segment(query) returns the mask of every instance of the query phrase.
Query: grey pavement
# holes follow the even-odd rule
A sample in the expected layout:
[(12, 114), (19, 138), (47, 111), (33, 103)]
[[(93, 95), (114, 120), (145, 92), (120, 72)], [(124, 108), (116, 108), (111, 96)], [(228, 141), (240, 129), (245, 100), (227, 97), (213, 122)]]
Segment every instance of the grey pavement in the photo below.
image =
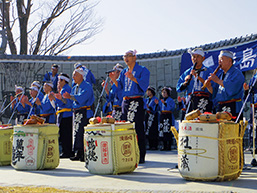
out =
[[(148, 151), (146, 157), (146, 161), (144, 164), (140, 164), (134, 172), (117, 175), (97, 175), (89, 173), (85, 167), (85, 163), (81, 162), (75, 162), (68, 159), (61, 159), (59, 165), (56, 169), (52, 170), (20, 171), (14, 169), (10, 166), (0, 166), (0, 186), (41, 186), (54, 187), (60, 189), (74, 191), (112, 192), (246, 192), (248, 193), (257, 192), (257, 168), (255, 167), (244, 170), (239, 178), (233, 181), (217, 182), (206, 182), (188, 181), (182, 178), (178, 170), (179, 169), (171, 169), (176, 166), (177, 160), (177, 151), (164, 152), (158, 151)], [(252, 160), (252, 155), (249, 153), (245, 153), (245, 162), (249, 167)]]

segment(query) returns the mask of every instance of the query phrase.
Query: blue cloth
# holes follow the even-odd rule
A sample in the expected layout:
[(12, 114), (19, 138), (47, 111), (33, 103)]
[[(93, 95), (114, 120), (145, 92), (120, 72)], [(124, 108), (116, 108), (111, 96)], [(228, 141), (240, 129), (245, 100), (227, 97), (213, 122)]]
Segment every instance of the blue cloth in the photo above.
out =
[(147, 98), (145, 104), (146, 102), (146, 109), (148, 112), (149, 110), (151, 114), (155, 114), (159, 109), (158, 107), (160, 106), (154, 102), (157, 98), (157, 100), (159, 99), (155, 96), (151, 97), (153, 98), (149, 98), (149, 97)]
[(122, 97), (127, 96), (144, 96), (145, 93), (149, 85), (150, 72), (149, 71), (146, 67), (142, 66), (141, 66), (137, 63), (136, 63), (133, 69), (133, 73), (132, 71), (133, 76), (137, 79), (138, 84), (131, 80), (125, 76), (125, 73), (129, 71), (129, 69), (128, 67), (123, 70), (120, 74), (119, 78), (117, 80), (118, 84), (118, 88), (122, 90)]
[[(219, 76), (220, 79), (223, 79), (223, 82), (224, 87), (216, 83), (213, 84), (213, 97), (215, 102), (221, 102), (228, 101), (234, 99), (242, 99), (244, 94), (243, 85), (245, 80), (244, 76), (241, 71), (233, 66), (231, 66), (231, 67), (227, 72), (223, 78), (222, 77), (224, 73), (221, 73)], [(236, 103), (236, 112), (234, 113), (238, 113), (239, 112), (241, 108), (243, 103), (242, 100), (237, 102)]]
[(106, 98), (108, 102), (113, 102), (113, 105), (116, 105), (121, 106), (123, 98), (122, 97), (122, 90), (117, 88), (115, 84), (113, 84), (109, 92), (109, 95), (106, 95)]
[[(35, 100), (33, 97), (28, 101), (34, 106), (29, 108), (33, 108), (31, 112), (31, 115), (35, 114), (38, 115), (40, 114), (40, 107), (39, 106), (35, 104)], [(38, 97), (41, 102), (42, 102), (42, 100), (44, 96), (45, 95), (41, 96), (43, 95), (39, 95), (41, 94), (39, 93)]]
[[(176, 88), (177, 92), (182, 92), (186, 91), (186, 96), (187, 98), (189, 93), (190, 94), (192, 92), (195, 80), (195, 77), (193, 76), (188, 86), (183, 90), (181, 89), (182, 85), (185, 81), (186, 76), (189, 75), (193, 68), (193, 65), (192, 67), (185, 71), (180, 77), (177, 84)], [(201, 68), (201, 69), (206, 68), (206, 70), (207, 71), (201, 71), (199, 75), (199, 77), (203, 78), (205, 81), (212, 72), (208, 67), (207, 69), (203, 64)], [(204, 89), (206, 90), (202, 90), (201, 87), (204, 85), (199, 81), (201, 80), (197, 80), (197, 83), (195, 89), (194, 87), (194, 92), (196, 91), (200, 91), (209, 93), (207, 88)]]
[[(83, 79), (92, 85), (96, 83), (95, 77), (94, 76), (92, 72), (84, 66), (80, 67), (82, 68), (85, 74), (84, 73)], [(74, 80), (72, 80), (72, 87), (75, 85)]]
[[(110, 115), (112, 111), (112, 107), (111, 103), (107, 101), (104, 105), (103, 108), (103, 112), (104, 116)], [(108, 105), (109, 103), (109, 107)]]
[(160, 111), (171, 111), (172, 113), (172, 125), (176, 124), (175, 123), (175, 119), (173, 113), (175, 109), (175, 104), (174, 100), (170, 97), (165, 98), (163, 99), (165, 102), (165, 104), (162, 103), (160, 99), (159, 103), (159, 107)]
[[(72, 107), (75, 109), (80, 108), (86, 106), (92, 106), (94, 102), (94, 95), (92, 87), (89, 83), (83, 80), (80, 85), (76, 84), (72, 89), (71, 94), (72, 95), (75, 97), (76, 101), (73, 101), (73, 103)], [(87, 118), (89, 118), (93, 116), (93, 111), (90, 109), (91, 110), (87, 110)]]
[(45, 74), (44, 77), (43, 82), (50, 81), (52, 82), (54, 86), (53, 89), (55, 91), (57, 91), (58, 75), (57, 73), (53, 78), (52, 73), (53, 72), (49, 72)]
[[(250, 95), (248, 99), (249, 102), (250, 100), (250, 102), (255, 104), (256, 102), (257, 104), (257, 86), (253, 86), (255, 85), (253, 85), (252, 92), (253, 90), (254, 96), (254, 101), (252, 101), (252, 96)], [(249, 88), (250, 88), (255, 81), (255, 84), (256, 85), (257, 85), (257, 80), (256, 83), (255, 80), (257, 79), (257, 73), (250, 79), (249, 84)]]
[(29, 113), (30, 109), (30, 106), (26, 104), (25, 103), (25, 107), (23, 107), (23, 106), (20, 102), (19, 104), (19, 99), (17, 98), (15, 99), (16, 103), (17, 104), (15, 104), (13, 109), (12, 110), (16, 108), (16, 111), (21, 114), (24, 114)]
[(49, 122), (47, 123), (55, 123), (56, 121), (55, 114), (56, 110), (55, 107), (53, 107), (47, 94), (46, 94), (43, 99), (42, 99), (40, 107), (39, 105), (40, 109), (40, 114), (52, 114), (49, 117)]
[[(72, 100), (68, 99), (66, 99), (67, 103), (66, 104), (61, 101), (62, 100), (56, 99), (56, 103), (58, 108), (58, 110), (65, 108), (67, 108), (71, 109), (72, 107)], [(62, 89), (60, 93), (62, 95), (66, 92), (71, 93), (71, 87), (67, 84), (65, 84)], [(62, 115), (63, 118), (71, 117), (72, 115), (72, 111), (68, 112), (63, 112)]]

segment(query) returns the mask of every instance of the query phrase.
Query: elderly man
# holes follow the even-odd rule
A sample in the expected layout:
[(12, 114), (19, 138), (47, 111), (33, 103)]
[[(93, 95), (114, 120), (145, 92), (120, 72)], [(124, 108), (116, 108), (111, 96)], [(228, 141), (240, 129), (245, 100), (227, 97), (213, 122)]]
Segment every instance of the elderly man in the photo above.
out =
[[(218, 103), (218, 111), (226, 111), (232, 114), (234, 120), (236, 119), (242, 106), (242, 99), (244, 92), (243, 88), (244, 80), (245, 80), (243, 75), (241, 71), (233, 66), (233, 52), (228, 51), (226, 50), (222, 50), (219, 55), (219, 63), (223, 71), (219, 76), (215, 76), (217, 75), (211, 73), (211, 74), (206, 81), (208, 80), (212, 80), (214, 82), (213, 86), (209, 83), (207, 86), (208, 89), (213, 95), (214, 100)], [(240, 119), (242, 119), (242, 113)]]
[[(85, 66), (80, 63), (75, 63), (74, 65), (74, 69), (82, 68), (84, 71), (84, 80), (88, 82), (93, 86), (93, 84), (97, 83), (96, 82), (95, 78), (92, 72)], [(74, 80), (73, 79), (72, 86), (74, 86), (75, 82), (74, 84)]]
[(71, 93), (67, 92), (63, 93), (63, 98), (67, 99), (71, 99), (73, 101), (72, 105), (74, 112), (73, 127), (74, 125), (74, 148), (75, 156), (70, 158), (70, 159), (75, 161), (76, 160), (84, 161), (84, 142), (83, 138), (84, 132), (84, 126), (86, 126), (87, 125), (89, 121), (87, 117), (87, 110), (91, 109), (91, 107), (94, 101), (94, 96), (92, 87), (89, 83), (84, 80), (84, 70), (81, 68), (77, 69), (75, 69), (72, 76), (74, 80), (75, 84), (75, 85), (72, 89)]
[(120, 74), (118, 79), (115, 78), (114, 72), (109, 75), (111, 79), (118, 89), (121, 89), (123, 98), (122, 107), (122, 114), (123, 120), (129, 121), (131, 122), (135, 122), (135, 127), (138, 138), (138, 142), (140, 153), (140, 163), (144, 163), (145, 161), (146, 148), (145, 145), (144, 119), (144, 104), (143, 97), (149, 85), (149, 80), (150, 74), (149, 70), (145, 67), (139, 65), (136, 61), (136, 51), (128, 50), (130, 51), (126, 52), (123, 58), (127, 66)]
[[(212, 110), (212, 103), (210, 99), (210, 94), (207, 89), (203, 90), (200, 88), (202, 87), (204, 82), (208, 77), (211, 72), (210, 69), (206, 68), (203, 64), (203, 62), (205, 59), (204, 55), (204, 51), (200, 48), (197, 48), (192, 51), (188, 51), (191, 55), (191, 60), (194, 65), (183, 73), (180, 77), (176, 88), (177, 92), (182, 92), (186, 91), (186, 106), (189, 112), (193, 110), (198, 109), (203, 113), (204, 112), (211, 112)], [(189, 103), (190, 105), (189, 110), (188, 107)], [(191, 103), (189, 102), (191, 99)]]
[[(112, 84), (110, 91), (108, 89), (108, 85), (106, 85), (105, 89), (107, 102), (112, 104), (112, 109), (113, 107), (112, 114), (113, 118), (115, 118), (115, 120), (120, 121), (121, 119), (122, 111), (121, 106), (123, 98), (122, 97), (122, 90), (118, 90), (115, 84)], [(117, 63), (113, 68), (113, 75), (116, 80), (119, 77), (120, 73), (124, 68), (121, 64)], [(104, 80), (102, 83), (102, 86), (104, 86), (105, 82)], [(111, 82), (113, 83), (112, 80)]]

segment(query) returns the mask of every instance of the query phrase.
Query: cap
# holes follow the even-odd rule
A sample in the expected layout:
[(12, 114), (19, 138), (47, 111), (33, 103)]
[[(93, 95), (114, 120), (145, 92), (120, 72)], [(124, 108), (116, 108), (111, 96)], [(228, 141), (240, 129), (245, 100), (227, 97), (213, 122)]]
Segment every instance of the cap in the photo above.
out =
[(225, 56), (230, 58), (233, 59), (233, 57), (234, 53), (230, 51), (226, 50), (221, 50), (219, 56), (217, 57), (220, 57)]
[(78, 67), (82, 67), (82, 64), (78, 62), (74, 64), (74, 69), (77, 69)]
[(189, 48), (188, 53), (192, 55), (195, 54), (201, 55), (203, 58), (205, 54), (204, 53), (203, 49), (201, 48), (196, 48), (192, 50), (190, 49)]
[(52, 64), (52, 68), (54, 68), (58, 69), (59, 67), (60, 66), (56, 64)]

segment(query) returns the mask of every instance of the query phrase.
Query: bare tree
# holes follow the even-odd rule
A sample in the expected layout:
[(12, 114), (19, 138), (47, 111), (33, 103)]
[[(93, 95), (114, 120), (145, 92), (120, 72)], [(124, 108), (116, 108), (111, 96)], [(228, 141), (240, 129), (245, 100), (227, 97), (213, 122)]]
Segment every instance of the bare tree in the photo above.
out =
[[(102, 19), (96, 17), (93, 11), (98, 2), (87, 0), (14, 0), (6, 3), (4, 14), (5, 22), (4, 21), (8, 42), (8, 52), (14, 55), (18, 54), (25, 55), (57, 55), (75, 46), (84, 42), (96, 34), (101, 31), (102, 23), (103, 25)], [(3, 16), (3, 11), (1, 8), (1, 13)]]

